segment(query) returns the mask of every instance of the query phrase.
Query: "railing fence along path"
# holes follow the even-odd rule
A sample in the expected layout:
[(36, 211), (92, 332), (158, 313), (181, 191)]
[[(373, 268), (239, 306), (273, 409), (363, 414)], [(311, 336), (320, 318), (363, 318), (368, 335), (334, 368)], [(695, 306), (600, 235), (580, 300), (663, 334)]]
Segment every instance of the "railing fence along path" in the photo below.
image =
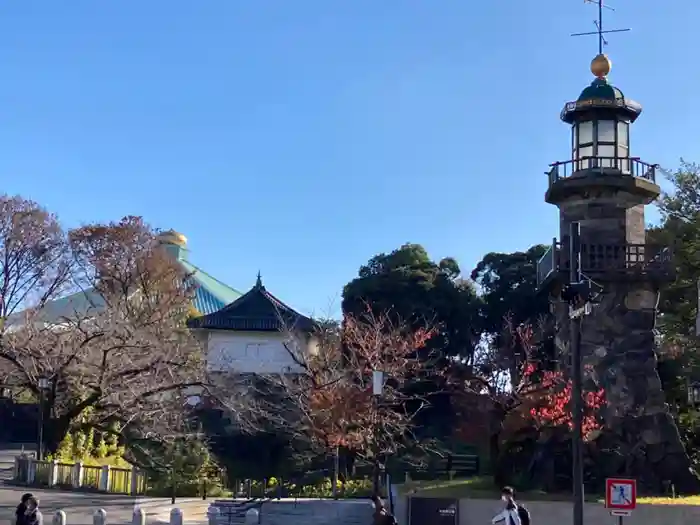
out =
[(28, 456), (15, 457), (14, 479), (18, 483), (35, 486), (56, 487), (64, 487), (78, 489), (85, 489), (118, 494), (141, 495), (145, 493), (146, 487), (146, 477), (145, 473), (136, 469), (119, 468), (108, 466), (88, 466), (80, 462), (73, 464), (64, 463), (57, 461), (40, 461)]

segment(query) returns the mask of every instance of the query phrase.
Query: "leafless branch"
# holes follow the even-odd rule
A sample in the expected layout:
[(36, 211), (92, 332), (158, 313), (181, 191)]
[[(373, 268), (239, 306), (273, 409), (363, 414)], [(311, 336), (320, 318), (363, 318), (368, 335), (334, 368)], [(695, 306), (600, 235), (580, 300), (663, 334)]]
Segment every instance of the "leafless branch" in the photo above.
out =
[[(82, 424), (100, 426), (109, 421), (119, 421), (122, 427), (138, 428), (143, 435), (175, 436), (186, 432), (186, 411), (183, 406), (187, 392), (204, 384), (203, 353), (186, 326), (186, 317), (194, 292), (191, 278), (157, 244), (152, 230), (138, 218), (128, 217), (117, 223), (87, 226), (62, 234), (54, 217), (36, 211), (34, 221), (19, 221), (21, 236), (13, 231), (13, 208), (0, 199), (0, 254), (4, 251), (6, 260), (21, 262), (22, 273), (15, 270), (19, 262), (0, 268), (0, 286), (9, 293), (2, 302), (7, 321), (0, 335), (0, 363), (11, 371), (14, 383), (38, 393), (38, 377), (48, 377), (51, 386), (46, 398), (57, 434), (64, 433), (79, 416)], [(68, 291), (70, 282), (77, 293), (59, 301), (49, 301), (59, 290)], [(21, 211), (30, 205), (20, 199), (12, 204)], [(22, 306), (25, 310), (9, 313), (8, 305)], [(28, 298), (37, 296), (37, 300), (30, 304)], [(9, 302), (6, 297), (20, 297)]]

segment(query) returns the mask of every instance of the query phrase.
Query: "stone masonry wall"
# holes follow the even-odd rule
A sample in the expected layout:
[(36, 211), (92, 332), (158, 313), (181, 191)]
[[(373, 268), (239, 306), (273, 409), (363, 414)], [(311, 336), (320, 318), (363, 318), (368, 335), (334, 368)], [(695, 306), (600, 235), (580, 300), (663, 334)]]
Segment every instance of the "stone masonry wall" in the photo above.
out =
[[(690, 464), (674, 421), (668, 410), (657, 370), (655, 331), (658, 287), (641, 277), (636, 282), (615, 274), (594, 276), (604, 288), (600, 303), (594, 307), (594, 312), (582, 320), (582, 353), (588, 389), (603, 387), (606, 393), (605, 430), (596, 444), (605, 459), (597, 458), (597, 464), (602, 462), (608, 476), (627, 475), (636, 477), (641, 484), (654, 491), (663, 491), (671, 481), (680, 492), (700, 491), (700, 483), (690, 470)], [(577, 195), (572, 195), (557, 204), (560, 211), (560, 239), (568, 246), (569, 225), (573, 220), (581, 224), (581, 245), (609, 245), (621, 247), (627, 244), (645, 244), (644, 203), (648, 197), (622, 191), (616, 186), (599, 183), (597, 177), (591, 177), (590, 184)], [(554, 301), (553, 308), (557, 321), (557, 345), (564, 367), (570, 366), (568, 305)], [(625, 266), (624, 250), (617, 250), (619, 260), (583, 260), (583, 269), (596, 267), (589, 263)]]
[[(372, 523), (373, 504), (368, 500), (342, 500), (338, 501), (311, 499), (286, 499), (266, 502), (259, 507), (260, 525), (368, 525)], [(211, 505), (218, 508), (220, 513), (217, 525), (245, 525), (245, 508), (241, 508), (241, 512), (230, 513), (231, 501), (218, 501)]]
[[(573, 199), (560, 206), (560, 240), (568, 245), (570, 222), (581, 222), (581, 242), (585, 244), (603, 244), (620, 245), (627, 242), (627, 232), (630, 227), (636, 229), (638, 221), (644, 227), (643, 209), (641, 216), (636, 215), (628, 216), (628, 209), (618, 201), (617, 196), (609, 195), (593, 199), (587, 198)], [(630, 223), (630, 219), (635, 219), (635, 224)]]
[[(606, 433), (605, 446), (616, 450), (607, 466), (612, 476), (622, 474), (635, 476), (641, 484), (655, 491), (663, 490), (666, 483), (672, 482), (678, 491), (686, 493), (698, 490), (698, 481), (690, 470), (690, 464), (674, 421), (669, 412), (657, 371), (655, 329), (657, 293), (651, 284), (637, 283), (604, 283), (605, 291), (591, 314), (583, 319), (581, 339), (586, 386), (591, 389), (600, 384), (605, 390), (607, 405), (604, 415)], [(568, 364), (569, 334), (568, 306), (554, 303), (558, 327), (557, 346), (562, 354), (562, 362)]]

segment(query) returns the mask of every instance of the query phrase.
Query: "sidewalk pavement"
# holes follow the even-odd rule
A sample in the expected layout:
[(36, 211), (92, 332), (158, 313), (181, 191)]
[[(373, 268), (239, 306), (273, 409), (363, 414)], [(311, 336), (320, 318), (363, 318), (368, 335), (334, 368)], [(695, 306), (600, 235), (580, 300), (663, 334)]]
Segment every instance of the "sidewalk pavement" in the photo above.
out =
[(140, 506), (146, 513), (149, 522), (164, 523), (169, 523), (171, 510), (178, 507), (183, 513), (183, 519), (184, 523), (207, 523), (207, 510), (213, 499), (205, 501), (200, 498), (178, 498), (173, 506), (171, 503), (163, 504), (163, 500), (150, 501), (146, 499), (135, 502), (135, 507)]

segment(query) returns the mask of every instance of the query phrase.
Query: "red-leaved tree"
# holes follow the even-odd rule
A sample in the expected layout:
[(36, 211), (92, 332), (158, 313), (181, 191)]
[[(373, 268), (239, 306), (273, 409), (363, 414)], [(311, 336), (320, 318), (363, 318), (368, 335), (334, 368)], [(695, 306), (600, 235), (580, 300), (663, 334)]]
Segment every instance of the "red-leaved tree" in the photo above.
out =
[[(419, 355), (434, 334), (431, 328), (414, 329), (403, 323), (398, 323), (387, 315), (379, 315), (368, 312), (360, 317), (346, 316), (341, 324), (323, 323), (309, 338), (290, 329), (286, 337), (286, 348), (294, 364), (287, 373), (265, 375), (256, 379), (255, 400), (248, 400), (244, 407), (250, 412), (245, 421), (268, 427), (273, 424), (282, 431), (305, 443), (315, 455), (337, 455), (340, 448), (360, 459), (373, 464), (375, 490), (377, 490), (383, 460), (401, 449), (416, 444), (413, 434), (416, 415), (428, 405), (428, 401), (409, 392), (408, 386), (436, 373), (426, 355)], [(380, 396), (373, 393), (373, 371), (383, 371), (385, 379)], [(241, 408), (240, 395), (236, 395), (236, 407)]]
[[(496, 344), (487, 345), (468, 366), (461, 364), (456, 365), (452, 375), (453, 401), (458, 413), (460, 424), (456, 430), (457, 437), (472, 442), (487, 434), (490, 462), (495, 467), (498, 484), (507, 480), (498, 479), (498, 466), (504, 444), (513, 436), (525, 430), (534, 428), (540, 431), (557, 427), (572, 427), (571, 410), (571, 382), (562, 370), (548, 370), (542, 361), (540, 348), (544, 340), (545, 326), (535, 327), (528, 324), (514, 326), (507, 318), (503, 333)], [(604, 402), (604, 393), (601, 388), (585, 394), (584, 436), (591, 436), (592, 432), (600, 427), (598, 413)], [(516, 365), (503, 360), (504, 355), (515, 356)]]
[[(566, 426), (569, 430), (573, 430), (572, 381), (565, 378), (562, 371), (545, 371), (541, 373), (539, 379), (533, 379), (536, 375), (536, 366), (532, 363), (527, 363), (524, 373), (526, 377), (531, 378), (533, 391), (530, 410), (529, 414), (538, 429)], [(599, 413), (605, 402), (605, 389), (599, 388), (593, 391), (587, 391), (583, 393), (584, 415), (582, 425), (582, 434), (585, 440), (601, 427)]]

